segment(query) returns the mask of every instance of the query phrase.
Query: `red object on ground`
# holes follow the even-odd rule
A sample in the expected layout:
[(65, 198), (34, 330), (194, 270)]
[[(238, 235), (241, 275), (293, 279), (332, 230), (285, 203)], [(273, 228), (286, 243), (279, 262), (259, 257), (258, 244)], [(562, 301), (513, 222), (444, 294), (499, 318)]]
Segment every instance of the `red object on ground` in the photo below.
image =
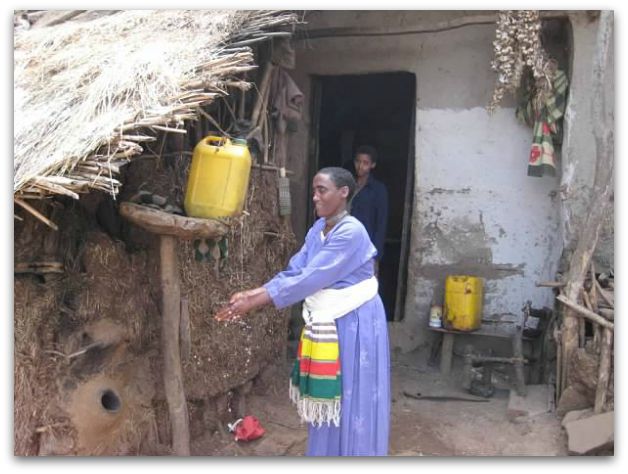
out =
[(265, 429), (261, 425), (258, 419), (254, 416), (245, 416), (244, 418), (237, 420), (234, 424), (230, 426), (230, 430), (235, 433), (235, 441), (251, 441), (260, 438), (265, 433)]

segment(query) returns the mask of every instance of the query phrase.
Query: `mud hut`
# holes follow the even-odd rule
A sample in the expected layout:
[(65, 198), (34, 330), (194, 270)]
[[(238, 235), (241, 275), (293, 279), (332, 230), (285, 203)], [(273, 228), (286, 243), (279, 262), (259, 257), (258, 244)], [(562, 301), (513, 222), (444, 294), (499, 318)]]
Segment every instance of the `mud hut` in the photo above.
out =
[[(177, 245), (180, 285), (180, 363), (191, 454), (223, 453), (199, 442), (242, 413), (248, 391), (263, 390), (274, 366), (280, 368), (287, 335), (298, 333), (298, 317), (268, 309), (241, 325), (219, 326), (209, 318), (232, 291), (260, 283), (283, 264), (296, 243), (302, 240), (311, 217), (309, 181), (319, 167), (345, 165), (360, 144), (374, 144), (382, 157), (375, 173), (389, 188), (391, 200), (386, 259), (381, 262), (382, 296), (388, 314), (394, 387), (391, 455), (546, 455), (599, 452), (600, 446), (561, 447), (559, 417), (589, 408), (612, 434), (614, 394), (613, 54), (612, 11), (344, 11), (309, 11), (293, 42), (287, 41), (301, 17), (282, 12), (17, 12), (15, 19), (15, 454), (181, 454), (163, 373), (160, 237), (120, 218), (122, 203), (138, 200), (165, 210), (180, 208), (193, 146), (208, 132), (247, 139), (255, 158), (245, 214), (224, 222), (226, 239), (205, 248), (182, 239)], [(488, 113), (497, 76), (491, 66), (501, 44), (515, 37), (501, 34), (515, 13), (541, 35), (540, 41), (569, 78), (556, 175), (527, 176), (532, 129), (517, 118), (518, 98), (509, 92), (494, 113)], [(445, 276), (462, 273), (485, 278), (483, 328), (471, 334), (443, 335), (428, 326), (432, 303), (442, 301)], [(464, 383), (491, 381), (517, 403), (525, 399), (511, 389), (525, 387), (541, 401), (542, 424), (532, 408), (492, 399), (484, 411), (408, 397), (401, 382), (410, 384), (413, 394), (458, 395)], [(250, 451), (257, 455), (302, 453), (303, 427), (292, 427), (280, 403), (268, 403), (274, 420), (287, 423), (277, 437), (286, 449), (261, 444)], [(278, 77), (289, 70), (293, 97), (277, 96)], [(468, 346), (496, 362), (494, 374), (465, 351)], [(571, 421), (580, 432), (589, 433), (589, 419)], [(251, 396), (248, 406), (259, 407), (267, 400)], [(521, 357), (510, 344), (515, 327)], [(270, 95), (287, 106), (283, 117)], [(300, 105), (292, 109), (285, 101), (300, 96)], [(295, 113), (303, 123), (295, 128), (288, 115)], [(484, 432), (499, 433), (488, 446)]]
[(180, 213), (193, 146), (208, 133), (237, 137), (255, 132), (261, 146), (252, 146), (254, 160), (244, 213), (222, 221), (224, 236), (214, 241), (178, 239), (176, 245), (180, 294), (180, 363), (191, 444), (198, 435), (233, 420), (242, 410), (244, 395), (252, 389), (263, 389), (266, 374), (284, 356), (289, 315), (270, 308), (240, 324), (219, 324), (210, 317), (232, 292), (258, 284), (282, 267), (295, 244), (290, 224), (279, 212), (278, 169), (263, 154), (274, 143), (268, 126), (260, 126), (270, 112), (260, 91), (262, 73), (256, 64), (275, 55), (280, 43), (290, 37), (299, 17), (291, 12), (268, 11), (17, 11), (14, 24), (14, 270), (14, 454), (19, 455), (104, 455), (185, 453), (176, 442), (164, 384), (161, 332), (162, 295), (159, 237), (120, 217), (121, 202), (149, 200), (159, 213)]

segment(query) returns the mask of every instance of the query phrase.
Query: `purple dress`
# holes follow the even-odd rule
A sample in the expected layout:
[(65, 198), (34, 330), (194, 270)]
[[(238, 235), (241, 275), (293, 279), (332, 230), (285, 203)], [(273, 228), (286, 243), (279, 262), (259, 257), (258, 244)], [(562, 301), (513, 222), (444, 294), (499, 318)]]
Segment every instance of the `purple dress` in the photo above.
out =
[[(306, 456), (382, 456), (388, 454), (390, 415), (390, 357), (386, 315), (380, 296), (375, 297), (355, 310), (337, 319), (342, 382), (340, 427), (324, 424), (320, 428), (308, 423), (308, 442)], [(362, 224), (351, 215), (342, 219), (323, 239), (324, 219), (318, 219), (310, 229), (301, 250), (292, 257), (285, 271), (278, 274), (265, 285), (275, 306), (281, 308), (297, 303), (319, 290), (326, 288), (339, 289), (359, 283), (373, 275), (373, 258), (376, 254), (376, 250)]]

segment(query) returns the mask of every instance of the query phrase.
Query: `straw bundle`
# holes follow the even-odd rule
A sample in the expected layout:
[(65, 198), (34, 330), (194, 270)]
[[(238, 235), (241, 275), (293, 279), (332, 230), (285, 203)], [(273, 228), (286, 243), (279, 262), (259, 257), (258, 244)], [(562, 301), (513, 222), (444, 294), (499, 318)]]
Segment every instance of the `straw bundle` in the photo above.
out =
[(84, 21), (74, 20), (48, 27), (15, 30), (14, 41), (14, 192), (17, 197), (36, 198), (51, 194), (67, 195), (77, 199), (79, 194), (95, 188), (116, 195), (121, 184), (115, 177), (130, 158), (142, 152), (142, 143), (153, 140), (158, 131), (186, 131), (181, 128), (185, 120), (195, 119), (198, 107), (228, 93), (227, 87), (249, 88), (250, 84), (239, 78), (240, 74), (255, 67), (249, 44), (277, 35), (287, 35), (291, 33), (269, 31), (297, 23), (295, 14), (269, 11), (201, 11), (162, 10), (158, 11), (123, 11)]

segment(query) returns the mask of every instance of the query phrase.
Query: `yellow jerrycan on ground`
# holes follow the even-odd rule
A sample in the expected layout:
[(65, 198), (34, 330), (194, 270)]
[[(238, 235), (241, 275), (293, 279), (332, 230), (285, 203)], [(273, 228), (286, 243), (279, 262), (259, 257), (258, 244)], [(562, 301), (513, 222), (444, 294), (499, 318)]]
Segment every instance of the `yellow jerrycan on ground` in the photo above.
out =
[(245, 140), (209, 135), (202, 139), (194, 148), (184, 202), (184, 207), (187, 215), (192, 217), (207, 218), (227, 217), (240, 213), (243, 209), (249, 183), (251, 164), (251, 157)]
[(445, 301), (443, 313), (443, 320), (446, 328), (462, 331), (472, 331), (480, 328), (482, 315), (483, 303), (483, 282), (481, 278), (467, 275), (454, 275), (446, 277), (445, 288)]

